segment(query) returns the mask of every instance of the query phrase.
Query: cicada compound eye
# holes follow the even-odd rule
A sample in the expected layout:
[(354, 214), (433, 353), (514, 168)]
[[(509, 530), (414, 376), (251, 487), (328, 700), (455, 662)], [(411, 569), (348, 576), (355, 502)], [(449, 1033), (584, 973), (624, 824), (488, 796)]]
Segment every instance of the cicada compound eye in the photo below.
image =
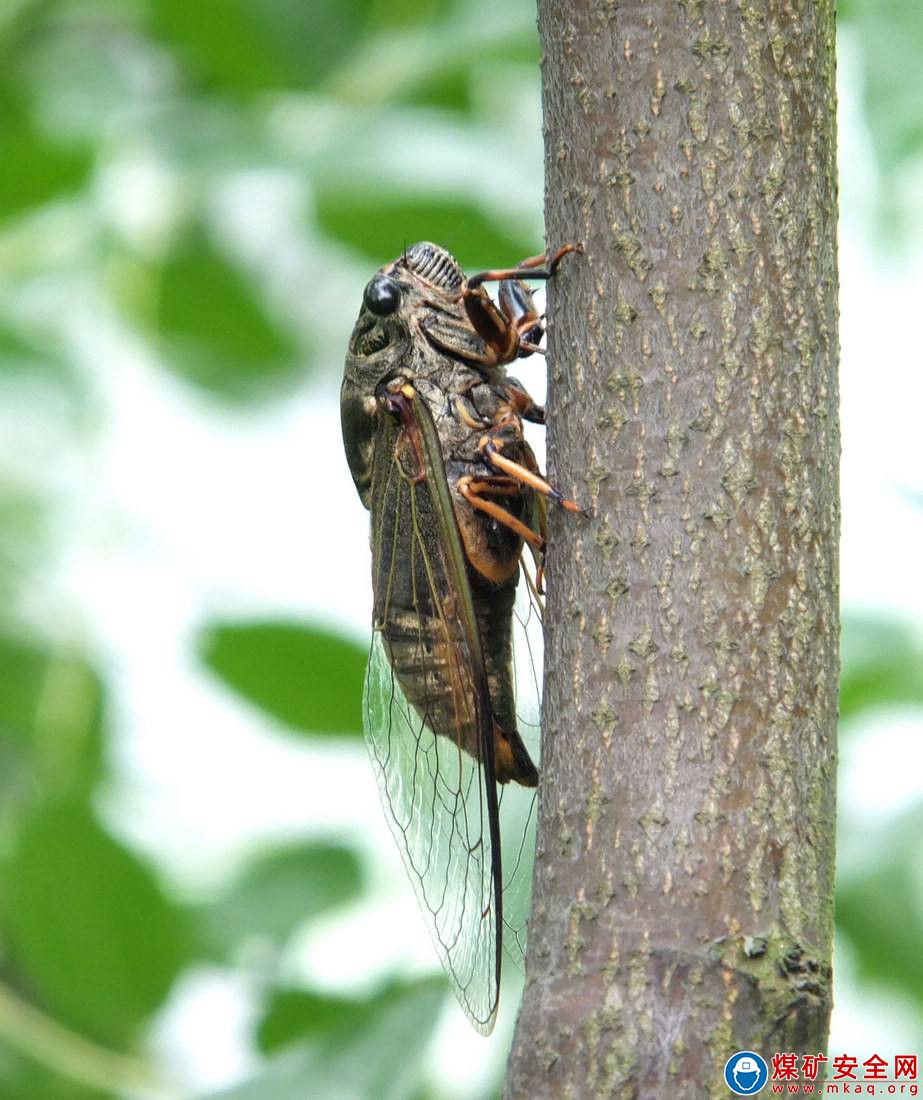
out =
[(383, 316), (393, 313), (398, 307), (400, 303), (400, 290), (398, 284), (388, 276), (382, 275), (377, 275), (367, 284), (363, 296), (364, 305), (371, 312), (379, 316)]

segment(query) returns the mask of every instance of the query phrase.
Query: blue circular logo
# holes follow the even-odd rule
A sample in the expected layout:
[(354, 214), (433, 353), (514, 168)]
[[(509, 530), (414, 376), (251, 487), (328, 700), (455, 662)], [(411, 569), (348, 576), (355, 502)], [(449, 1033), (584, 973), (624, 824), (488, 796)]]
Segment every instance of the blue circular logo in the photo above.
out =
[(751, 1051), (741, 1051), (729, 1058), (724, 1068), (724, 1079), (731, 1091), (738, 1095), (747, 1096), (756, 1094), (764, 1087), (768, 1079), (768, 1067), (766, 1061), (759, 1055)]

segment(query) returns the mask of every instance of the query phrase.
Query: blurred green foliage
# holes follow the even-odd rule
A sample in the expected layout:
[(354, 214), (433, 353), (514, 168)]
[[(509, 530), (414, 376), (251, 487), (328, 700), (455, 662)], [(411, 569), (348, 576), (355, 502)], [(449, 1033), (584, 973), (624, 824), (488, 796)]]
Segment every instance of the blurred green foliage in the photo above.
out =
[(923, 968), (920, 964), (920, 945), (923, 941), (923, 906), (919, 903), (923, 892), (923, 867), (920, 860), (920, 838), (923, 833), (923, 805), (918, 804), (889, 822), (870, 838), (866, 857), (856, 865), (841, 869), (837, 896), (837, 922), (855, 951), (861, 977), (873, 985), (884, 985), (905, 994), (912, 1003), (923, 1004)]
[(201, 0), (193, 5), (180, 0), (153, 0), (150, 6), (150, 27), (155, 36), (176, 53), (190, 87), (235, 96), (246, 96), (283, 89), (304, 90), (314, 88), (338, 69), (360, 39), (376, 6), (373, 0), (352, 0), (332, 5), (299, 4), (288, 0)]
[(163, 342), (164, 362), (195, 384), (234, 400), (253, 400), (296, 378), (301, 358), (296, 343), (266, 311), (244, 274), (227, 261), (203, 234), (187, 230), (176, 249), (167, 254), (157, 275), (156, 312), (153, 321), (153, 333)]
[(102, 776), (104, 689), (99, 675), (80, 655), (29, 640), (0, 635), (0, 667), (3, 677), (3, 690), (0, 694), (0, 756), (5, 764), (0, 771), (0, 823), (32, 813), (38, 791), (57, 801), (78, 801), (86, 798)]
[(19, 89), (0, 83), (0, 148), (15, 149), (16, 169), (0, 172), (0, 222), (69, 192), (75, 191), (87, 182), (93, 163), (91, 149), (71, 147), (67, 142), (42, 133), (30, 116), (28, 100)]
[[(367, 651), (327, 630), (279, 622), (251, 622), (242, 623), (212, 623), (202, 641), (202, 657), (207, 666), (239, 694), (291, 729), (317, 735), (328, 734), (353, 736), (361, 732), (361, 698)], [(305, 691), (305, 670), (309, 670), (313, 690)], [(335, 685), (337, 690), (325, 690), (330, 685)]]
[(362, 867), (355, 852), (340, 845), (312, 843), (303, 843), (270, 851), (254, 859), (228, 887), (226, 891), (197, 912), (197, 925), (203, 938), (203, 950), (217, 958), (233, 959), (235, 952), (252, 940), (273, 944), (280, 952), (303, 923), (356, 899), (361, 893), (363, 885)]
[(85, 805), (50, 805), (18, 824), (15, 847), (0, 874), (5, 932), (17, 965), (56, 1016), (91, 1036), (118, 1046), (129, 1041), (152, 1012), (162, 1003), (185, 960), (179, 916), (148, 869), (101, 828)]
[(840, 716), (843, 721), (856, 718), (878, 707), (909, 705), (923, 706), (923, 643), (907, 622), (868, 615), (847, 614), (843, 618), (841, 648), (842, 670), (840, 690)]
[(428, 237), (447, 246), (459, 257), (482, 255), (510, 255), (522, 257), (536, 250), (535, 240), (506, 230), (499, 221), (486, 215), (473, 202), (430, 197), (416, 198), (365, 191), (352, 193), (333, 190), (317, 194), (316, 207), (318, 223), (325, 233), (348, 244), (368, 257), (371, 265), (377, 265), (383, 256), (395, 251), (395, 240), (410, 245), (419, 237), (417, 226), (426, 225)]
[(215, 1095), (214, 1100), (263, 1100), (270, 1095), (275, 1100), (303, 1100), (307, 1081), (317, 1097), (375, 1097), (381, 1100), (404, 1100), (415, 1095), (421, 1084), (422, 1057), (434, 1031), (445, 992), (441, 979), (427, 979), (407, 985), (393, 987), (364, 1004), (356, 1003), (352, 1015), (334, 1020), (331, 1012), (325, 1012), (320, 1028), (314, 1015), (300, 1017), (304, 1029), (298, 1039), (276, 1056), (267, 1072), (252, 1082)]
[[(338, 278), (359, 295), (359, 277), (420, 236), (439, 240), (470, 264), (516, 259), (540, 248), (540, 140), (537, 115), (538, 49), (531, 0), (501, 5), (455, 0), (6, 0), (0, 11), (0, 385), (14, 443), (0, 468), (0, 987), (0, 1092), (4, 1100), (104, 1100), (134, 1091), (136, 1060), (157, 1078), (147, 1038), (182, 974), (214, 961), (248, 975), (259, 1003), (252, 1040), (264, 1059), (253, 1079), (219, 1095), (234, 1100), (313, 1096), (406, 1100), (430, 1094), (420, 1071), (445, 992), (441, 979), (390, 983), (364, 997), (333, 997), (248, 961), (248, 944), (277, 960), (306, 923), (362, 898), (368, 883), (361, 854), (340, 841), (307, 840), (262, 851), (225, 883), (191, 899), (111, 828), (99, 805), (109, 785), (120, 720), (107, 704), (115, 671), (47, 583), (67, 492), (54, 478), (55, 457), (77, 454), (103, 412), (81, 348), (88, 309), (95, 325), (122, 330), (196, 402), (214, 403), (214, 416), (253, 414), (319, 376), (335, 387), (343, 348), (324, 343), (330, 305), (323, 289)], [(304, 739), (357, 736), (364, 649), (310, 623), (215, 617), (201, 631), (196, 659), (237, 697)], [(922, 809), (917, 805), (876, 840), (885, 857), (854, 862), (841, 877), (839, 919), (865, 977), (923, 1002), (918, 954), (923, 932), (917, 847)], [(923, 156), (923, 8), (913, 0), (849, 0), (841, 15), (862, 53), (865, 101), (884, 179), (906, 171)], [(874, 709), (922, 704), (920, 641), (905, 624), (864, 617), (844, 623), (842, 713), (847, 733)], [(230, 213), (235, 187), (256, 181), (255, 218), (272, 227), (254, 247)]]
[(875, 149), (884, 171), (893, 171), (923, 154), (923, 85), (918, 72), (919, 51), (923, 40), (923, 6), (903, 0), (849, 0), (840, 9), (840, 17), (857, 29), (864, 67), (864, 95)]
[(7, 1100), (104, 1100), (110, 1093), (82, 1084), (71, 1076), (56, 1073), (43, 1062), (26, 1057), (13, 1048), (0, 1043), (0, 1095)]

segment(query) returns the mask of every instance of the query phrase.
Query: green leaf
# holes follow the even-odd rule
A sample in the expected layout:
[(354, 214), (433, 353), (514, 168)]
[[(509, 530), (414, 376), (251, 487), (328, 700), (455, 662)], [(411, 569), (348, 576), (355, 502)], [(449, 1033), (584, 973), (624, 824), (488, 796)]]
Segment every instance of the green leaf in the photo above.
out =
[(207, 666), (240, 695), (292, 729), (303, 732), (337, 735), (354, 735), (361, 730), (361, 695), (367, 652), (357, 645), (321, 628), (301, 626), (282, 622), (214, 623), (207, 628), (200, 643), (202, 657)]
[(296, 1041), (317, 1036), (340, 1028), (361, 1016), (362, 1006), (370, 1004), (349, 998), (335, 997), (304, 990), (277, 990), (273, 994), (263, 1017), (259, 1024), (256, 1037), (259, 1049), (265, 1053), (272, 1053)]
[(79, 1030), (108, 1044), (123, 1045), (136, 1035), (139, 1028), (163, 1002), (183, 961), (182, 937), (177, 918), (149, 871), (99, 826), (85, 807), (73, 805), (48, 806), (25, 825), (9, 859), (0, 866), (0, 895), (11, 950), (10, 963), (46, 999), (51, 1010)]
[(909, 626), (897, 620), (871, 616), (846, 615), (842, 625), (841, 655), (840, 716), (844, 721), (872, 708), (923, 703), (923, 648)]
[(923, 941), (923, 876), (920, 863), (920, 837), (923, 833), (923, 807), (918, 805), (887, 826), (878, 838), (866, 838), (871, 856), (857, 867), (843, 869), (839, 876), (836, 905), (837, 925), (849, 938), (855, 951), (860, 974), (867, 981), (885, 982), (907, 994), (919, 1004), (923, 1002), (923, 969), (920, 965), (920, 946)]
[(42, 354), (36, 346), (13, 331), (4, 317), (0, 326), (0, 376), (7, 374), (14, 375), (45, 369), (50, 365), (58, 366), (58, 360), (51, 360)]
[(213, 1100), (303, 1100), (306, 1093), (329, 1100), (403, 1100), (415, 1094), (420, 1085), (423, 1071), (423, 1056), (434, 1031), (445, 996), (445, 982), (440, 978), (432, 978), (394, 989), (355, 1019), (311, 1041), (292, 1047), (270, 1062), (262, 1073), (244, 1085), (219, 1093)]
[(164, 342), (169, 366), (193, 383), (220, 396), (237, 401), (271, 396), (292, 386), (302, 375), (301, 357), (294, 340), (284, 333), (261, 305), (256, 287), (214, 249), (202, 231), (193, 231), (168, 258), (160, 272), (155, 321)]
[(14, 790), (34, 792), (35, 788), (57, 799), (86, 796), (102, 771), (103, 686), (95, 670), (77, 654), (0, 634), (0, 753), (6, 757), (6, 766), (0, 769), (0, 792), (3, 807), (9, 808)]
[(4, 151), (4, 166), (0, 174), (0, 220), (6, 219), (80, 188), (88, 179), (93, 159), (88, 150), (64, 145), (41, 133), (31, 120), (23, 102), (10, 88), (0, 84), (0, 146)]
[(267, 938), (280, 948), (304, 922), (330, 909), (355, 899), (361, 892), (363, 884), (360, 864), (355, 852), (342, 846), (305, 843), (270, 852), (252, 862), (227, 892), (214, 903), (198, 908), (197, 915), (207, 950), (223, 958), (229, 957), (248, 938), (256, 936)]
[(241, 96), (284, 88), (312, 88), (330, 74), (354, 48), (366, 25), (373, 0), (339, 0), (335, 4), (314, 0), (195, 0), (151, 0), (152, 29), (174, 46), (193, 80), (207, 87)]
[(398, 255), (402, 247), (422, 239), (431, 240), (449, 249), (463, 266), (478, 265), (508, 265), (542, 250), (542, 242), (528, 239), (506, 229), (500, 222), (487, 218), (478, 206), (462, 200), (441, 199), (428, 196), (384, 196), (371, 188), (362, 192), (324, 191), (317, 195), (316, 211), (319, 224), (328, 235), (351, 246), (366, 256), (377, 267)]
[[(354, 1028), (373, 1018), (416, 987), (416, 983), (396, 981), (387, 984), (367, 999), (338, 997), (302, 989), (278, 989), (273, 992), (264, 1015), (257, 1028), (257, 1044), (264, 1053), (273, 1053), (296, 1042), (315, 1039), (345, 1028)], [(444, 992), (446, 987), (443, 979), (432, 979), (440, 981)]]
[(416, 108), (427, 107), (456, 112), (465, 115), (472, 115), (475, 102), (473, 92), (470, 65), (460, 64), (450, 67), (437, 67), (432, 71), (421, 76), (400, 94), (394, 97), (396, 101)]

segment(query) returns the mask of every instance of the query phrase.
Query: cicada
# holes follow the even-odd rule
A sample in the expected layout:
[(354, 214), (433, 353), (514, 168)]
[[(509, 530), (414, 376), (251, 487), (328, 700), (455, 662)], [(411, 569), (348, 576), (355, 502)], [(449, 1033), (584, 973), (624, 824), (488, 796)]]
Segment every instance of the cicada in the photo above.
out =
[[(433, 243), (420, 242), (380, 269), (365, 288), (362, 307), (350, 340), (341, 394), (342, 429), (347, 459), (359, 496), (371, 515), (373, 637), (364, 695), (364, 727), (387, 817), (443, 965), (463, 1009), (479, 1032), (490, 1033), (498, 1007), (504, 921), (504, 878), (500, 810), (504, 784), (536, 788), (539, 773), (517, 724), (512, 645), (514, 602), (526, 546), (533, 552), (533, 592), (541, 589), (547, 499), (579, 511), (544, 479), (522, 429), (525, 421), (544, 423), (544, 410), (505, 369), (515, 359), (538, 352), (544, 328), (525, 278), (548, 279), (571, 246), (560, 249), (546, 265), (545, 255), (466, 278), (451, 254)], [(484, 286), (491, 280), (500, 284), (496, 303)]]

